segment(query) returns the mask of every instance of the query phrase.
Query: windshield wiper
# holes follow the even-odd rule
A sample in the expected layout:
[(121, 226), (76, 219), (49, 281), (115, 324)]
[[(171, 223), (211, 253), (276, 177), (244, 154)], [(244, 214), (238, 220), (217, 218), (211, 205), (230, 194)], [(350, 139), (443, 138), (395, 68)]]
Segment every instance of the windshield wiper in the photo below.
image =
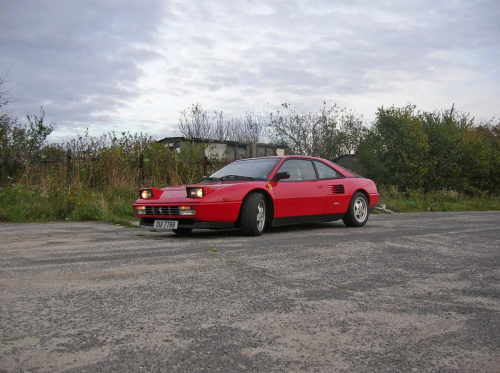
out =
[(218, 177), (210, 177), (204, 176), (202, 179), (203, 182), (210, 181), (216, 181), (235, 180), (254, 180), (252, 177), (236, 175), (224, 175), (226, 176)]
[(252, 177), (236, 175), (226, 175), (219, 178), (221, 180), (253, 180), (253, 178)]
[(203, 176), (202, 180), (203, 182), (208, 181), (222, 181), (222, 178), (216, 177), (211, 177)]

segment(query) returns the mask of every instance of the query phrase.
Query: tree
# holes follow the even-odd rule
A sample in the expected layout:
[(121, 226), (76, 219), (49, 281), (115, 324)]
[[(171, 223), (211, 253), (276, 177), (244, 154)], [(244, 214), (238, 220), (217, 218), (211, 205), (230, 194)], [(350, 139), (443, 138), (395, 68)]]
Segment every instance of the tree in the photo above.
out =
[(291, 109), (290, 104), (282, 104), (286, 111), (283, 114), (278, 111), (276, 115), (271, 114), (270, 124), (273, 142), (280, 144), (287, 144), (292, 154), (307, 155), (312, 155), (315, 153), (317, 142), (316, 130), (318, 126), (317, 120), (312, 114), (300, 115)]
[(0, 77), (0, 158), (4, 160), (6, 156), (5, 154), (8, 144), (8, 140), (10, 135), (12, 123), (12, 118), (7, 114), (3, 108), (8, 104), (9, 100), (5, 95), (6, 92), (3, 90), (4, 82), (5, 84), (6, 75)]
[(187, 137), (194, 138), (209, 138), (211, 131), (211, 124), (207, 113), (203, 110), (202, 105), (197, 103), (192, 105), (190, 109), (182, 111), (179, 124), (179, 129), (182, 134)]
[(402, 108), (379, 108), (373, 127), (358, 148), (358, 168), (361, 173), (381, 184), (397, 186), (400, 190), (422, 189), (426, 191), (445, 189), (472, 194), (487, 192), (496, 193), (500, 191), (500, 124), (495, 124), (494, 119), (475, 126), (474, 117), (456, 111), (454, 106), (449, 110), (431, 112), (416, 112), (414, 105), (408, 105)]
[(471, 194), (475, 194), (483, 192), (489, 192), (496, 193), (500, 192), (500, 154), (498, 133), (500, 125), (490, 125), (483, 125), (475, 126), (465, 131), (462, 141), (463, 150), (462, 171), (463, 178), (467, 178), (467, 184), (464, 192)]
[(53, 123), (47, 124), (44, 123), (45, 112), (41, 106), (39, 116), (27, 114), (27, 118), (28, 124), (17, 126), (14, 128), (12, 133), (13, 141), (17, 146), (21, 154), (25, 157), (28, 162), (31, 162), (37, 158), (40, 154), (42, 149), (46, 142), (47, 138), (57, 126)]
[(362, 117), (355, 115), (352, 111), (348, 111), (344, 109), (337, 115), (335, 126), (328, 125), (323, 128), (322, 150), (319, 156), (325, 158), (333, 160), (344, 155), (355, 154), (360, 143), (366, 135), (367, 129), (363, 123)]
[(358, 166), (364, 175), (377, 181), (389, 185), (393, 185), (403, 190), (417, 189), (424, 186), (428, 170), (429, 147), (427, 135), (424, 130), (421, 122), (415, 111), (415, 106), (409, 104), (402, 108), (393, 107), (386, 109), (382, 107), (378, 109), (375, 121), (365, 140), (361, 142), (358, 148)]
[(419, 115), (423, 128), (427, 135), (429, 144), (429, 156), (428, 165), (429, 171), (427, 177), (427, 189), (440, 190), (440, 189), (459, 190), (465, 190), (469, 181), (468, 173), (464, 171), (465, 158), (469, 158), (463, 142), (467, 132), (471, 130), (473, 126), (473, 120), (467, 115), (457, 113), (454, 106), (450, 110), (440, 111), (431, 113), (425, 112)]
[(17, 126), (17, 122), (16, 118), (12, 118), (4, 108), (9, 103), (10, 99), (6, 97), (6, 93), (3, 89), (6, 79), (6, 75), (0, 76), (0, 183), (5, 183), (15, 170), (17, 165), (12, 160), (11, 148), (12, 138), (12, 130)]
[[(6, 74), (1, 76), (0, 77), (0, 109), (8, 104), (10, 100), (6, 95), (7, 92), (3, 90), (2, 86), (3, 87), (6, 81), (7, 76)], [(4, 113), (3, 114), (0, 110), (0, 115), (3, 115)]]
[(427, 189), (448, 189), (473, 194), (485, 191), (496, 192), (500, 190), (499, 184), (500, 180), (500, 153), (498, 132), (499, 124), (495, 125), (493, 118), (488, 122), (482, 121), (479, 125), (475, 125), (475, 118), (467, 114), (457, 112), (453, 106), (450, 110), (428, 113), (424, 112), (420, 115), (424, 129), (428, 135), (429, 143), (429, 170), (427, 180)]
[(189, 109), (181, 112), (181, 116), (179, 122), (179, 130), (183, 136), (190, 138), (198, 138), (222, 141), (234, 141), (247, 143), (260, 141), (264, 135), (267, 124), (263, 116), (248, 110), (241, 118), (234, 118), (226, 119), (221, 111), (215, 111), (213, 115), (209, 115), (207, 111), (203, 110), (202, 105), (197, 103), (192, 105)]
[(300, 114), (295, 112), (290, 104), (282, 104), (286, 111), (271, 115), (270, 127), (271, 135), (273, 142), (287, 144), (293, 154), (309, 155), (321, 157), (333, 160), (343, 155), (354, 153), (360, 141), (365, 135), (366, 131), (361, 117), (356, 116), (353, 112), (335, 105), (327, 107), (325, 102), (323, 108), (317, 113)]
[(23, 124), (11, 119), (7, 116), (2, 117), (0, 132), (0, 140), (2, 164), (2, 174), (14, 175), (20, 171), (20, 164), (24, 172), (24, 179), (29, 185), (30, 179), (30, 173), (33, 162), (42, 154), (43, 147), (46, 143), (47, 138), (55, 128), (55, 123), (45, 124), (44, 121), (45, 112), (40, 107), (40, 116), (32, 115), (27, 115), (27, 123)]

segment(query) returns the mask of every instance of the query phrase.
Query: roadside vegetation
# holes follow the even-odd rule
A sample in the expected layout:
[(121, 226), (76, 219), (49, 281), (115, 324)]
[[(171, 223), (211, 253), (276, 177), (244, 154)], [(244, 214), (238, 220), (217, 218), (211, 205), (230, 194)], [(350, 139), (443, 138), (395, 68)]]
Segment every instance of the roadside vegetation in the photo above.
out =
[[(224, 118), (223, 113), (214, 111), (212, 115), (197, 104), (180, 113), (179, 130), (186, 137), (247, 142), (269, 142), (287, 146), (290, 154), (313, 155), (333, 160), (348, 153), (354, 156), (353, 170), (372, 179), (379, 185), (381, 197), (378, 212), (500, 210), (500, 125), (495, 119), (478, 121), (470, 115), (457, 112), (454, 107), (430, 113), (419, 111), (413, 106), (379, 108), (374, 122), (369, 126), (352, 110), (324, 104), (317, 112), (304, 114), (295, 112), (289, 104), (283, 104), (283, 110), (273, 113), (245, 113), (239, 118)], [(48, 138), (57, 125), (46, 122), (43, 107), (37, 115), (28, 115), (24, 121), (11, 117), (5, 108), (9, 101), (1, 90), (4, 80), (0, 78), (0, 222), (86, 220), (103, 220), (120, 224), (129, 224), (133, 217), (130, 205), (138, 197), (138, 188), (149, 186), (161, 187), (197, 182), (225, 164), (225, 160), (205, 158), (204, 147), (194, 143), (179, 150), (171, 149), (146, 134), (110, 133), (95, 138), (86, 133), (61, 144), (49, 143)]]
[(496, 195), (491, 195), (486, 192), (474, 195), (468, 195), (450, 190), (442, 190), (425, 192), (422, 190), (411, 190), (407, 192), (401, 192), (394, 188), (388, 188), (383, 186), (378, 190), (381, 196), (375, 213), (406, 212), (446, 212), (469, 211), (485, 211), (500, 210), (500, 196)]

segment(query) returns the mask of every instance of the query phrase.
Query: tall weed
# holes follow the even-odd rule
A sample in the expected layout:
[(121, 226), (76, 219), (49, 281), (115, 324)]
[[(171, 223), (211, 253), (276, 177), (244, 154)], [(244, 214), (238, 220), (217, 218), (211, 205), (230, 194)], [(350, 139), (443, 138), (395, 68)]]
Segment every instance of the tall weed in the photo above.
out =
[(17, 177), (1, 179), (0, 200), (0, 221), (90, 220), (122, 221), (133, 217), (130, 205), (137, 197), (139, 188), (151, 186), (159, 187), (199, 182), (205, 173), (210, 174), (219, 168), (224, 163), (215, 158), (207, 160), (204, 155), (204, 146), (197, 144), (189, 144), (179, 152), (169, 148), (146, 135), (123, 133), (119, 135), (112, 133), (96, 138), (85, 134), (62, 145), (50, 145), (42, 150), (43, 157), (37, 162), (33, 162)]

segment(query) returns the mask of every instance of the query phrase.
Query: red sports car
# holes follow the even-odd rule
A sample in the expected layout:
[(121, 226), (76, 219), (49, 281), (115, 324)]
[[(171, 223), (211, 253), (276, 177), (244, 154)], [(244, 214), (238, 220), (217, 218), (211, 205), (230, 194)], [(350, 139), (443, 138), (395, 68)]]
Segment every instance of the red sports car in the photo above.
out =
[(325, 159), (302, 156), (278, 156), (274, 157), (253, 158), (234, 161), (197, 184), (159, 189), (153, 188), (140, 189), (140, 198), (132, 204), (134, 215), (140, 219), (140, 225), (160, 229), (169, 229), (178, 234), (188, 234), (194, 229), (212, 229), (241, 228), (243, 235), (254, 236), (261, 235), (267, 227), (272, 227), (313, 222), (326, 222), (341, 219), (347, 226), (361, 227), (367, 222), (369, 214), (378, 202), (379, 196), (375, 183)]

